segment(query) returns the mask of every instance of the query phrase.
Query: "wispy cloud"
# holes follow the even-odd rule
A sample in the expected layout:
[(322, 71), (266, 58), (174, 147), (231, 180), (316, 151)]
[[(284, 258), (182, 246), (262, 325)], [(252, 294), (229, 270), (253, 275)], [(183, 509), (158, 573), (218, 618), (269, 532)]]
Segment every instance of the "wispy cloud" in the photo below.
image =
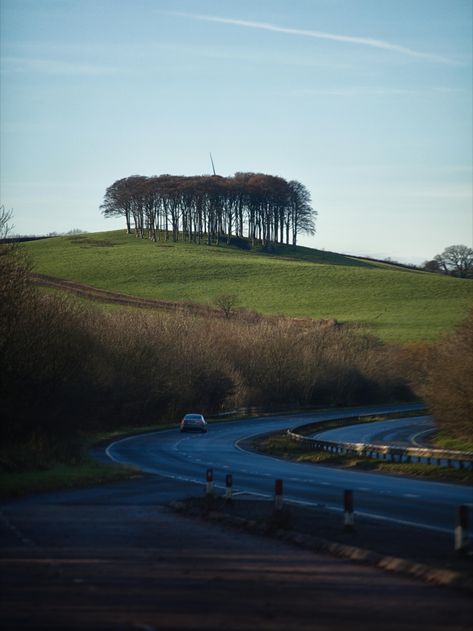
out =
[(415, 89), (363, 86), (353, 86), (349, 87), (304, 88), (293, 90), (289, 93), (295, 96), (326, 96), (349, 97), (388, 97), (420, 95), (430, 98), (434, 95), (448, 95), (453, 94), (458, 95), (467, 93), (467, 90), (444, 87), (427, 87)]
[(358, 86), (353, 87), (342, 88), (305, 88), (298, 90), (293, 90), (291, 93), (296, 96), (333, 96), (344, 97), (371, 96), (375, 97), (378, 96), (382, 97), (386, 96), (390, 97), (395, 96), (409, 96), (417, 93), (417, 91), (399, 88), (381, 88)]
[(168, 12), (168, 14), (180, 17), (197, 20), (231, 25), (246, 28), (263, 30), (285, 34), (351, 44), (385, 50), (402, 54), (414, 58), (422, 59), (431, 62), (449, 64), (458, 64), (455, 60), (444, 56), (423, 52), (383, 40), (367, 37), (351, 36), (312, 30), (299, 29), (286, 27), (270, 23), (251, 21), (208, 15), (174, 12)]
[(5, 56), (2, 61), (2, 72), (29, 72), (53, 75), (84, 76), (101, 76), (116, 73), (116, 68), (89, 63), (84, 63), (72, 61), (66, 61), (53, 59), (30, 58), (11, 56)]

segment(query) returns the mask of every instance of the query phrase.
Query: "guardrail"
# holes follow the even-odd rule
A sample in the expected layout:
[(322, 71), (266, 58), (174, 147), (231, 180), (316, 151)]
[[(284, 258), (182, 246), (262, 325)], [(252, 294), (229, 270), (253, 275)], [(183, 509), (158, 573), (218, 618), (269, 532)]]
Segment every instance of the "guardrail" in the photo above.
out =
[(464, 469), (473, 469), (473, 452), (466, 452), (455, 450), (428, 448), (400, 447), (378, 444), (342, 442), (330, 441), (304, 436), (297, 432), (309, 426), (315, 425), (311, 422), (287, 431), (287, 435), (292, 439), (298, 442), (303, 442), (315, 449), (331, 453), (344, 454), (375, 459), (385, 460), (393, 462), (420, 463), (445, 467)]

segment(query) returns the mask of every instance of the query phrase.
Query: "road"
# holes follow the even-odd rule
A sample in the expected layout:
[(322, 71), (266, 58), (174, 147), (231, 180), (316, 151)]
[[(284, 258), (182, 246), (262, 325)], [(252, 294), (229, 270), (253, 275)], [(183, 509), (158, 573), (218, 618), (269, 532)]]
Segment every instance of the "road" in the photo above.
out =
[(161, 505), (171, 497), (195, 494), (196, 486), (155, 475), (90, 489), (41, 494), (20, 500), (5, 502), (0, 506), (0, 623), (5, 631), (18, 629), (120, 631), (308, 631), (317, 628), (337, 631), (344, 628), (363, 631), (470, 631), (472, 615), (470, 594), (432, 586), (413, 579), (301, 549), (272, 539), (240, 532), (171, 513)]
[[(318, 628), (336, 631), (345, 627), (353, 630), (470, 631), (473, 611), (470, 594), (429, 585), (413, 579), (301, 549), (279, 541), (172, 514), (164, 505), (171, 500), (201, 493), (206, 466), (214, 466), (219, 480), (232, 466), (237, 491), (248, 487), (252, 493), (271, 493), (274, 474), (304, 471), (293, 480), (286, 480), (286, 491), (297, 497), (305, 487), (304, 501), (319, 502), (343, 488), (345, 482), (373, 484), (371, 494), (359, 487), (356, 498), (371, 497), (376, 511), (377, 479), (396, 496), (381, 510), (391, 512), (402, 502), (397, 496), (400, 481), (380, 476), (342, 474), (339, 481), (328, 468), (310, 467), (315, 476), (306, 481), (306, 466), (284, 468), (290, 463), (245, 453), (235, 443), (243, 435), (300, 423), (307, 415), (213, 425), (207, 435), (181, 435), (176, 429), (117, 441), (107, 449), (113, 458), (135, 463), (155, 475), (138, 475), (136, 479), (85, 489), (34, 495), (0, 504), (0, 552), (1, 604), (0, 623), (3, 629), (84, 630), (254, 631), (307, 631)], [(427, 485), (434, 490), (426, 502), (436, 506), (435, 494), (461, 493), (461, 488), (448, 485)]]
[[(108, 455), (115, 461), (134, 465), (145, 472), (156, 473), (177, 480), (204, 484), (207, 467), (213, 469), (216, 486), (223, 487), (226, 473), (233, 473), (235, 493), (250, 493), (257, 496), (272, 497), (275, 478), (284, 479), (284, 493), (286, 498), (299, 503), (321, 506), (329, 510), (341, 511), (344, 489), (354, 490), (356, 514), (400, 524), (405, 524), (445, 533), (452, 533), (459, 504), (472, 504), (472, 489), (466, 486), (422, 481), (392, 476), (343, 470), (336, 468), (297, 463), (260, 455), (245, 451), (241, 446), (243, 441), (252, 435), (286, 429), (311, 421), (340, 417), (340, 411), (326, 413), (279, 416), (211, 425), (208, 434), (182, 434), (176, 429), (128, 438), (114, 442), (108, 449)], [(383, 413), (418, 408), (406, 405), (351, 410), (344, 414)]]
[(418, 417), (409, 417), (354, 425), (318, 432), (311, 436), (327, 441), (378, 444), (405, 447), (420, 447), (425, 446), (424, 439), (436, 429), (432, 416), (420, 416)]

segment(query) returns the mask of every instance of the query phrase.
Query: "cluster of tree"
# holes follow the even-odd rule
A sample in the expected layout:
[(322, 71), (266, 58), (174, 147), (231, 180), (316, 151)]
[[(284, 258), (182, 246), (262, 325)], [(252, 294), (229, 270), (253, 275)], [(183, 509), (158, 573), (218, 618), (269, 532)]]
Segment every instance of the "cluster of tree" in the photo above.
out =
[(423, 269), (427, 271), (446, 274), (462, 278), (473, 278), (473, 249), (464, 245), (453, 245), (446, 248), (442, 253), (437, 255), (432, 260), (424, 262)]
[(178, 240), (181, 234), (183, 239), (200, 243), (205, 240), (209, 245), (224, 240), (230, 242), (232, 236), (248, 238), (253, 245), (257, 240), (265, 246), (275, 243), (297, 244), (298, 234), (315, 234), (315, 220), (317, 213), (311, 206), (310, 194), (304, 185), (297, 181), (287, 181), (281, 177), (257, 173), (237, 173), (232, 177), (210, 176), (196, 176), (190, 177), (166, 175), (148, 177), (136, 175), (118, 180), (107, 188), (101, 208), (105, 217), (124, 217), (128, 232), (135, 231), (137, 237), (148, 237), (156, 242), (162, 233), (165, 239)]

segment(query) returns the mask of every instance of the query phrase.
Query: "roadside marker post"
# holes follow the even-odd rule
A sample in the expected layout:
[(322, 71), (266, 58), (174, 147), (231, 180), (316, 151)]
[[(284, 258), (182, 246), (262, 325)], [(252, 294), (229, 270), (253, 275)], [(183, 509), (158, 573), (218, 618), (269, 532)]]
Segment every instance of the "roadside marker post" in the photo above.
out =
[(206, 474), (206, 494), (208, 495), (212, 495), (213, 493), (213, 470), (212, 468), (208, 468)]
[(353, 499), (353, 490), (344, 490), (344, 531), (354, 531), (354, 522)]
[(226, 474), (226, 483), (225, 496), (225, 500), (231, 500), (232, 498), (232, 494), (233, 478), (231, 473), (227, 473), (229, 474)]
[(283, 481), (282, 479), (278, 479), (276, 480), (275, 481), (275, 509), (279, 511), (280, 510), (282, 510), (283, 504)]
[(454, 541), (455, 551), (461, 553), (466, 551), (468, 547), (468, 505), (459, 505), (457, 511), (457, 524), (455, 528), (454, 535)]

